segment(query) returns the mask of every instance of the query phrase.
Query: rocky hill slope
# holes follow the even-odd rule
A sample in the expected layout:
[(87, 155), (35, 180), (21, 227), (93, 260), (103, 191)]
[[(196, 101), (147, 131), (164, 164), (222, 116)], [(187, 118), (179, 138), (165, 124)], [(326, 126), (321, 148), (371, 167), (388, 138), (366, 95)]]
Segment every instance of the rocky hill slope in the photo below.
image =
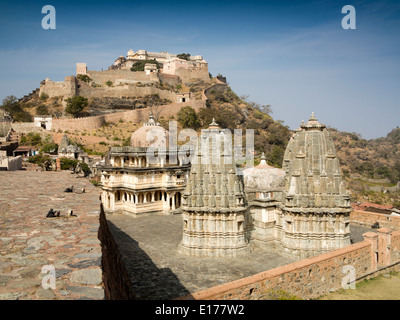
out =
[[(400, 128), (393, 129), (386, 137), (369, 140), (364, 139), (357, 133), (341, 132), (333, 128), (329, 128), (336, 147), (343, 174), (352, 193), (352, 201), (369, 201), (381, 204), (390, 204), (400, 206), (400, 187), (398, 183), (400, 179)], [(207, 107), (194, 114), (193, 122), (198, 132), (209, 125), (213, 118), (223, 127), (231, 129), (242, 129), (244, 138), (246, 129), (253, 129), (256, 154), (256, 165), (260, 156), (263, 151), (269, 164), (281, 167), (285, 148), (291, 134), (290, 129), (280, 121), (275, 121), (271, 115), (272, 111), (268, 105), (261, 105), (248, 101), (246, 97), (240, 97), (235, 94), (228, 85), (220, 84), (210, 87), (210, 83), (199, 80), (194, 80), (185, 85), (181, 84), (171, 90), (178, 92), (192, 92), (197, 99), (203, 98), (203, 91), (207, 98)], [(108, 124), (97, 130), (86, 130), (82, 127), (82, 132), (75, 132), (72, 138), (90, 154), (98, 154), (105, 153), (110, 146), (128, 145), (131, 134), (140, 127), (140, 123), (122, 123)], [(50, 114), (54, 116), (61, 116), (62, 110), (61, 101), (55, 98), (49, 99), (42, 97), (35, 93), (21, 103), (23, 110), (33, 116), (37, 114)], [(149, 97), (140, 97), (134, 102), (150, 108), (156, 113), (158, 105), (166, 103), (155, 96)], [(157, 120), (168, 130), (168, 120), (178, 120), (178, 131), (184, 127), (179, 114), (168, 119), (161, 117)], [(96, 115), (96, 104), (90, 104), (85, 111), (85, 116)], [(121, 109), (128, 109), (132, 106), (111, 107), (109, 113)], [(213, 84), (219, 83), (214, 79)]]

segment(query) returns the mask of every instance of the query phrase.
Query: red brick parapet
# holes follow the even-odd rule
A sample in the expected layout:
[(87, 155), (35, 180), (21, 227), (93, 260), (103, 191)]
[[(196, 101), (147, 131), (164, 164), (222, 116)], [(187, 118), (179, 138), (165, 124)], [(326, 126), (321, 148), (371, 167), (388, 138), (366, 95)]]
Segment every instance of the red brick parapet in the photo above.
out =
[(351, 222), (355, 222), (364, 225), (371, 226), (378, 222), (380, 227), (388, 227), (394, 230), (400, 230), (400, 217), (384, 214), (368, 212), (364, 211), (354, 210), (350, 215)]
[(378, 266), (378, 234), (374, 232), (368, 232), (363, 234), (364, 240), (370, 242), (371, 244), (371, 250), (370, 254), (371, 260), (371, 271), (373, 271), (377, 270)]
[(305, 299), (315, 298), (330, 291), (340, 289), (342, 280), (345, 275), (343, 272), (343, 266), (348, 265), (354, 266), (357, 278), (372, 271), (371, 264), (371, 248), (373, 247), (370, 241), (364, 241), (340, 249), (296, 262), (251, 276), (207, 289), (177, 299), (182, 300), (233, 299), (249, 299), (252, 294), (266, 292), (269, 290), (278, 288), (286, 291)]

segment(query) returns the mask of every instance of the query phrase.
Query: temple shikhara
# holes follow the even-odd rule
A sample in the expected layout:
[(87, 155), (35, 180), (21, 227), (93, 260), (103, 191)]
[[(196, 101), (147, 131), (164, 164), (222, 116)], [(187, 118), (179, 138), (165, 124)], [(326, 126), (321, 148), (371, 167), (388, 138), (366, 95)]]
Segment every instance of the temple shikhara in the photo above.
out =
[(131, 147), (111, 147), (106, 163), (102, 167), (102, 200), (106, 211), (110, 213), (120, 212), (133, 215), (148, 213), (182, 213), (183, 227), (182, 241), (179, 245), (179, 252), (186, 255), (223, 257), (239, 255), (256, 246), (264, 246), (279, 250), (284, 254), (301, 257), (308, 257), (350, 245), (350, 199), (341, 176), (340, 168), (334, 145), (325, 125), (320, 124), (313, 113), (308, 122), (302, 124), (293, 134), (287, 146), (281, 169), (268, 166), (263, 154), (259, 165), (243, 170), (243, 174), (238, 174), (238, 167), (232, 159), (232, 149), (226, 146), (225, 131), (214, 121), (202, 132), (191, 164), (184, 164), (181, 158), (175, 165), (168, 164), (169, 148), (160, 148), (155, 161), (149, 164), (148, 149), (157, 134), (161, 146), (168, 146), (169, 133), (151, 118), (131, 136)]

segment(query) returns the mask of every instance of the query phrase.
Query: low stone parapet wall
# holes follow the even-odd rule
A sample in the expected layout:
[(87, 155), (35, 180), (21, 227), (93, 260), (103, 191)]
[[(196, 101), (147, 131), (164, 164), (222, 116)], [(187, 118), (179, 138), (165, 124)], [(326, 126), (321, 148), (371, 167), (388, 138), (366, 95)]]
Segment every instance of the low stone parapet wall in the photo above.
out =
[(301, 260), (297, 262), (263, 272), (255, 275), (218, 286), (194, 293), (180, 299), (195, 299), (206, 300), (211, 299), (220, 300), (230, 300), (234, 299), (245, 300), (260, 297), (267, 294), (272, 290), (283, 290), (296, 296), (305, 299), (316, 298), (332, 290), (336, 290), (341, 288), (341, 282), (344, 276), (343, 269), (346, 265), (350, 265), (354, 268), (357, 275), (364, 274), (371, 271), (370, 251), (371, 245), (368, 241), (364, 241), (353, 245), (311, 258)]
[(303, 299), (312, 299), (341, 288), (347, 288), (357, 280), (377, 274), (400, 263), (400, 232), (386, 228), (382, 228), (374, 232), (368, 232), (364, 234), (364, 241), (330, 252), (270, 270), (248, 277), (204, 290), (179, 298), (177, 300), (232, 300), (261, 299), (275, 290), (282, 290)]
[(18, 156), (16, 157), (6, 157), (0, 158), (0, 167), (2, 168), (6, 168), (6, 170), (10, 171), (21, 170), (22, 168), (22, 156)]
[(130, 278), (129, 277), (122, 259), (118, 246), (115, 241), (114, 238), (109, 229), (108, 223), (104, 211), (103, 207), (101, 204), (100, 219), (100, 225), (98, 233), (98, 238), (101, 240), (102, 256), (103, 284), (105, 292), (105, 298), (108, 300), (128, 300), (135, 299), (135, 295)]
[(378, 222), (380, 227), (387, 227), (396, 230), (400, 229), (400, 217), (384, 214), (370, 212), (354, 210), (351, 214), (350, 218), (352, 222), (354, 222), (362, 225), (371, 226)]

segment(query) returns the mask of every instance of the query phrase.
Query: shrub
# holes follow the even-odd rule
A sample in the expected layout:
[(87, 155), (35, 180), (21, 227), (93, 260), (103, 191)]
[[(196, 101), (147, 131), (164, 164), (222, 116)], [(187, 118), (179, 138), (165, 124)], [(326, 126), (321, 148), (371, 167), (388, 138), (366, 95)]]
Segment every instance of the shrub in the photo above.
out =
[(133, 64), (130, 70), (134, 72), (139, 71), (144, 71), (145, 64), (149, 63), (156, 64), (158, 70), (161, 66), (161, 64), (155, 60), (142, 60), (144, 61), (139, 61)]
[(87, 75), (80, 74), (76, 76), (78, 77), (77, 78), (82, 81), (88, 83), (93, 80)]
[(37, 146), (41, 144), (42, 143), (42, 139), (40, 134), (38, 133), (29, 132), (21, 137), (20, 142), (21, 145), (26, 145)]
[(40, 95), (40, 100), (45, 101), (49, 98), (49, 95), (44, 92), (43, 91)]
[(46, 155), (42, 154), (44, 153), (39, 153), (39, 154), (32, 156), (28, 158), (28, 162), (33, 163), (39, 166), (42, 166), (47, 163), (47, 164), (51, 164), (52, 162), (52, 160), (50, 156)]
[(1, 108), (7, 112), (8, 112), (12, 119), (16, 121), (27, 122), (31, 122), (32, 118), (30, 114), (24, 110), (23, 109), (22, 105), (18, 102), (18, 100), (15, 96), (11, 95), (12, 96), (8, 96), (2, 100), (2, 103)]
[(58, 147), (58, 144), (51, 142), (49, 143), (47, 143), (42, 146), (41, 151), (47, 153), (51, 153), (57, 151)]
[(178, 54), (177, 57), (177, 58), (181, 59), (186, 60), (188, 61), (190, 58), (190, 54), (188, 53), (180, 53), (182, 54)]
[(60, 161), (61, 170), (71, 170), (75, 168), (78, 162), (79, 161), (75, 159), (65, 158), (67, 157), (62, 157), (61, 156)]
[(67, 103), (67, 105), (65, 109), (66, 112), (73, 115), (75, 117), (76, 117), (82, 112), (84, 108), (88, 106), (88, 99), (84, 97), (80, 96), (74, 96), (76, 97), (69, 98), (65, 100)]
[(45, 105), (39, 105), (36, 109), (36, 115), (45, 115), (49, 114), (49, 111), (47, 106)]
[(196, 112), (193, 108), (189, 106), (184, 106), (186, 107), (181, 108), (177, 115), (177, 118), (178, 122), (183, 126), (181, 127), (187, 128), (198, 129), (201, 125), (199, 118)]

